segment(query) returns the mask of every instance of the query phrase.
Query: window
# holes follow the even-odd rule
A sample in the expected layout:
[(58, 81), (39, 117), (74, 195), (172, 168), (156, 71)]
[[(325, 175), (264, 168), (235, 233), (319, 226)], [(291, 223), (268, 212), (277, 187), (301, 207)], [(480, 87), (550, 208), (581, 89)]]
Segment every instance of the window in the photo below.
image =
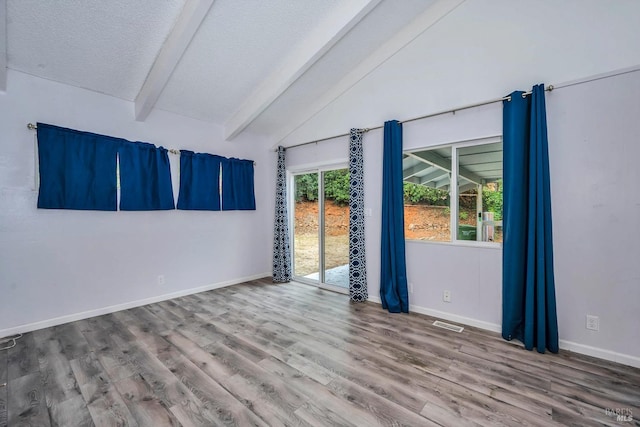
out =
[(490, 242), (502, 242), (502, 141), (500, 136), (404, 153), (403, 166), (405, 213), (405, 239), (442, 242), (463, 241)]

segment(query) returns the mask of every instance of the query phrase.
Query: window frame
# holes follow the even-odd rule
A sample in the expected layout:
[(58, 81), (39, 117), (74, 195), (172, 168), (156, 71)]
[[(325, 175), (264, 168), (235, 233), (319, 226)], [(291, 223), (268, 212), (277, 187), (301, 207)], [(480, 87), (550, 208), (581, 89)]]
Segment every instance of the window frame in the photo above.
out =
[(457, 231), (459, 214), (458, 185), (458, 150), (462, 148), (489, 144), (503, 142), (503, 135), (492, 135), (494, 136), (483, 137), (446, 143), (403, 150), (403, 153), (412, 153), (421, 152), (446, 148), (451, 148), (451, 173), (449, 193), (450, 229), (451, 241), (445, 241), (426, 240), (412, 239), (405, 239), (405, 241), (410, 243), (442, 245), (496, 249), (502, 250), (503, 242), (487, 242), (481, 241), (459, 240)]

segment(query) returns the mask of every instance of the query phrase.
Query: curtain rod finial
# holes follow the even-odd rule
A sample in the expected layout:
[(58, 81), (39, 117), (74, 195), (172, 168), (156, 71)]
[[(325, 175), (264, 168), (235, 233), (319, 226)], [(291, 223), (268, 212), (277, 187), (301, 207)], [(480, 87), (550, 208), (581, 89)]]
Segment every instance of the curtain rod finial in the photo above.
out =
[(554, 90), (554, 86), (552, 85), (548, 85), (547, 88), (548, 91), (550, 92)]
[(27, 126), (27, 128), (31, 130), (35, 130), (37, 129), (37, 125), (36, 125), (32, 123), (28, 123)]

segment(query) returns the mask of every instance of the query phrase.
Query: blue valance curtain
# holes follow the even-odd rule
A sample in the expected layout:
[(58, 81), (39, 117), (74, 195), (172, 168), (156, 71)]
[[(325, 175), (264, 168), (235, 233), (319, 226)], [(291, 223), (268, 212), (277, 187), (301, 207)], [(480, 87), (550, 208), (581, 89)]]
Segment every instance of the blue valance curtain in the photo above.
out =
[(37, 129), (39, 168), (40, 181), (37, 207), (48, 209), (69, 209), (115, 211), (117, 206), (116, 169), (118, 144), (100, 135), (63, 128), (38, 122)]
[(535, 348), (543, 354), (546, 348), (555, 353), (559, 350), (554, 276), (548, 148), (544, 85), (533, 86), (531, 96), (523, 97), (523, 92), (515, 91), (503, 103), (504, 209), (503, 276), (503, 300), (502, 337), (508, 340), (515, 338), (521, 340), (528, 350)]
[(402, 162), (402, 124), (394, 120), (385, 122), (384, 127), (383, 174), (382, 211), (381, 262), (380, 296), (383, 308), (395, 313), (409, 311), (409, 305), (406, 272), (404, 225), (403, 179)]
[(256, 210), (254, 187), (254, 166), (253, 161), (240, 159), (231, 158), (222, 160), (222, 210)]
[(133, 143), (123, 139), (69, 129), (38, 122), (37, 128), (40, 183), (37, 208), (64, 209), (97, 210), (115, 211), (117, 203), (117, 157), (120, 157), (121, 200), (120, 210), (145, 210), (174, 209), (173, 196), (168, 158), (166, 150), (146, 143)]
[[(120, 210), (130, 211), (147, 210), (170, 210), (175, 208), (168, 152), (165, 148), (142, 142), (132, 142), (122, 139), (39, 123), (37, 127), (40, 182), (37, 208), (117, 211), (118, 160), (120, 175)], [(180, 186), (178, 209), (190, 210), (256, 210), (253, 161), (231, 158), (182, 150), (180, 158)], [(221, 189), (221, 165), (222, 169), (222, 194)]]
[(203, 210), (220, 211), (220, 166), (223, 158), (219, 156), (203, 153), (196, 153), (186, 150), (181, 150), (180, 159), (180, 187), (177, 208), (183, 210)]
[(122, 141), (119, 147), (120, 185), (121, 189), (120, 210), (136, 211), (143, 210), (170, 210), (175, 209), (168, 154), (165, 148), (146, 143)]

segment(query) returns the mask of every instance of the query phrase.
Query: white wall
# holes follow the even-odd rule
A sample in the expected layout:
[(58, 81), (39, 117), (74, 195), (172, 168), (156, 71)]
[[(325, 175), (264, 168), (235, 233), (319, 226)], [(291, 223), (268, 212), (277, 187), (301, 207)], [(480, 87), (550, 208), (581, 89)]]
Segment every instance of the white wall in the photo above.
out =
[[(640, 192), (637, 187), (640, 182), (640, 145), (638, 141), (640, 131), (640, 69), (636, 72), (560, 89), (549, 94), (547, 101), (555, 260), (556, 288), (561, 339), (567, 341), (566, 346), (573, 348), (571, 342), (636, 357), (635, 365), (640, 367), (640, 309)], [(586, 314), (600, 316), (600, 332), (585, 330)], [(609, 355), (616, 359), (620, 355)]]
[[(640, 145), (636, 143), (640, 130), (640, 70), (632, 73), (562, 88), (547, 94), (547, 102), (554, 234), (556, 287), (561, 347), (633, 365), (640, 366), (640, 313), (637, 309), (640, 293), (640, 196), (634, 184), (640, 183)], [(499, 331), (501, 320), (501, 285), (502, 249), (427, 242), (406, 241), (408, 280), (415, 290), (409, 295), (412, 310)], [(502, 104), (490, 105), (404, 124), (404, 149), (411, 149), (502, 134)], [(373, 216), (366, 218), (368, 292), (373, 300), (379, 301), (381, 176), (382, 166), (382, 130), (375, 130), (364, 135), (365, 173), (365, 206), (373, 209)], [(288, 167), (295, 168), (309, 158), (328, 163), (345, 157), (348, 141), (346, 137), (327, 142), (288, 150)], [(585, 327), (586, 314), (600, 316), (600, 332), (588, 331)], [(441, 296), (444, 289), (452, 291), (452, 303), (444, 303)]]
[[(268, 152), (264, 140), (246, 135), (233, 142), (224, 142), (222, 127), (161, 111), (154, 111), (144, 123), (134, 121), (133, 103), (9, 70), (7, 93), (0, 93), (0, 272), (0, 335), (66, 320), (77, 314), (148, 299), (210, 285), (222, 284), (269, 273), (271, 264), (273, 202), (272, 183), (275, 178), (273, 153)], [(36, 209), (37, 192), (34, 188), (34, 132), (26, 128), (27, 123), (36, 121), (175, 148), (256, 160), (256, 211), (205, 212), (177, 211), (142, 212), (106, 212)], [(179, 156), (170, 155), (175, 196), (177, 201)], [(165, 285), (158, 285), (157, 275), (165, 275)]]
[(404, 119), (483, 101), (505, 95), (518, 87), (529, 87), (536, 83), (554, 84), (640, 64), (640, 38), (637, 30), (640, 25), (640, 2), (633, 0), (617, 0), (610, 2), (598, 0), (467, 0), (345, 92), (331, 93), (336, 99), (281, 142), (283, 146), (343, 133), (350, 127), (373, 127), (392, 117)]
[[(602, 2), (598, 0), (554, 1), (493, 0), (489, 2), (468, 0), (344, 92), (333, 92), (334, 100), (280, 142), (284, 146), (344, 133), (351, 127), (375, 127), (392, 118), (401, 120), (497, 98), (517, 89), (526, 90), (536, 83), (555, 84), (640, 65), (640, 38), (636, 37), (640, 18), (640, 2), (629, 0)], [(561, 347), (640, 366), (640, 313), (636, 306), (640, 298), (640, 230), (638, 192), (632, 184), (640, 182), (636, 162), (640, 158), (638, 96), (639, 72), (558, 90), (547, 95), (558, 308)], [(413, 309), (497, 330), (501, 321), (501, 250), (430, 243), (407, 242), (408, 279), (415, 285), (411, 300)], [(501, 133), (501, 105), (497, 104), (404, 125), (405, 147), (416, 148)], [(366, 185), (365, 203), (375, 214), (366, 220), (369, 294), (378, 296), (382, 133), (378, 129), (364, 136)], [(331, 151), (323, 153), (313, 145), (290, 150), (292, 166), (306, 158), (331, 161)], [(600, 332), (585, 330), (586, 314), (600, 316)], [(442, 303), (442, 289), (452, 290), (452, 303)], [(341, 148), (334, 156), (344, 158), (346, 151)], [(340, 138), (346, 148), (347, 138)]]

